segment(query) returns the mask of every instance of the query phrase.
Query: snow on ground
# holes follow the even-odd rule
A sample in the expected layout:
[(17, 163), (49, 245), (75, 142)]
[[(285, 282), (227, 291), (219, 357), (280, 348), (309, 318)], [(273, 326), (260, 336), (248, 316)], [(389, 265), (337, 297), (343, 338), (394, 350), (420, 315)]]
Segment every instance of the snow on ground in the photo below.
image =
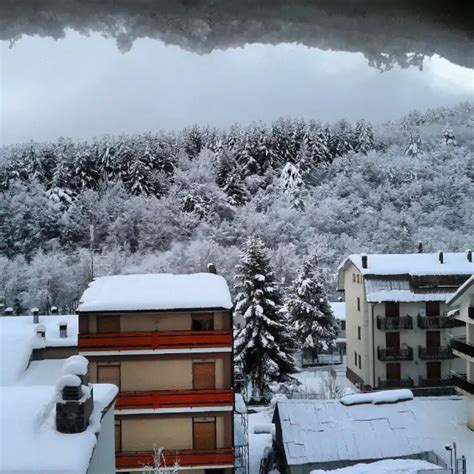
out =
[[(39, 316), (39, 323), (43, 325), (46, 329), (46, 336), (44, 340), (36, 335), (36, 326), (33, 322), (33, 316), (16, 316), (0, 317), (0, 386), (13, 385), (19, 381), (28, 365), (31, 353), (34, 348), (68, 346), (77, 346), (78, 323), (76, 315), (63, 315), (59, 316)], [(66, 322), (68, 326), (67, 331), (68, 337), (64, 338), (60, 338), (59, 333), (59, 323)]]
[(198, 273), (189, 275), (155, 274), (117, 275), (97, 278), (91, 283), (82, 296), (78, 311), (105, 311), (154, 310), (196, 308), (223, 308), (230, 309), (232, 305), (230, 293), (225, 279), (221, 276), (210, 273)]
[(57, 431), (55, 427), (55, 415), (54, 402), (56, 394), (55, 386), (16, 386), (0, 387), (0, 421), (1, 425), (0, 434), (0, 472), (11, 473), (72, 473), (77, 474), (86, 472), (95, 446), (97, 442), (96, 433), (100, 430), (101, 412), (111, 403), (118, 391), (116, 386), (109, 384), (94, 385), (94, 408), (88, 428), (83, 433), (71, 434), (64, 434)]
[(390, 459), (367, 464), (359, 464), (349, 467), (337, 469), (329, 471), (321, 470), (315, 470), (311, 471), (311, 474), (380, 474), (417, 474), (419, 470), (428, 469), (439, 469), (439, 466), (430, 463), (422, 460), (400, 459)]
[(267, 433), (259, 434), (254, 434), (254, 427), (262, 425), (267, 425), (272, 423), (273, 410), (266, 408), (259, 407), (257, 413), (250, 413), (248, 418), (249, 424), (248, 428), (249, 432), (249, 461), (250, 467), (249, 472), (252, 474), (256, 474), (259, 472), (260, 462), (263, 457), (264, 451), (266, 447), (272, 447), (272, 435)]

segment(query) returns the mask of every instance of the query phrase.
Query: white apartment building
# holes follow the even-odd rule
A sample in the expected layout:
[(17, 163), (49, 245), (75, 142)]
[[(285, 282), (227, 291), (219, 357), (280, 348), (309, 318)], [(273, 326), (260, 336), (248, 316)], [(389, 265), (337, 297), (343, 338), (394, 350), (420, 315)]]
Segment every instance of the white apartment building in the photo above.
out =
[(465, 372), (453, 374), (454, 383), (459, 391), (467, 397), (468, 405), (468, 413), (467, 426), (474, 431), (474, 275), (469, 278), (447, 302), (450, 308), (454, 308), (455, 317), (465, 323), (465, 335), (462, 337), (452, 337), (451, 346), (454, 354), (465, 361)]
[(347, 355), (347, 377), (362, 390), (408, 387), (430, 388), (433, 393), (441, 387), (452, 386), (451, 371), (462, 370), (463, 362), (455, 357), (450, 346), (450, 335), (461, 336), (464, 332), (463, 323), (448, 315), (448, 307), (445, 303), (474, 271), (471, 250), (464, 253), (439, 253), (350, 255), (338, 266), (338, 290), (345, 292)]

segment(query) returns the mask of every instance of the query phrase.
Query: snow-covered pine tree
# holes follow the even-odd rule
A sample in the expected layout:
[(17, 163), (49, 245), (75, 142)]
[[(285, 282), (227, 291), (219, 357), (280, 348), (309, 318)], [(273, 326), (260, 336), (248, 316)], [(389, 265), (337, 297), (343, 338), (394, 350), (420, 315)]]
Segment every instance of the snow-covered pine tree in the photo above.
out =
[(235, 287), (237, 295), (235, 301), (235, 316), (244, 318), (245, 322), (236, 339), (235, 344), (236, 363), (241, 364), (244, 374), (252, 385), (254, 397), (265, 397), (269, 391), (269, 385), (273, 382), (286, 382), (294, 380), (291, 376), (296, 370), (293, 356), (295, 345), (282, 304), (282, 297), (277, 287), (265, 245), (260, 238), (252, 236), (244, 243), (239, 263), (236, 268)]
[(415, 133), (411, 133), (410, 136), (409, 142), (406, 147), (404, 151), (405, 155), (415, 158), (422, 155), (423, 153), (422, 148), (421, 139), (419, 135)]
[(321, 274), (317, 267), (315, 257), (305, 259), (297, 277), (290, 288), (286, 301), (286, 305), (290, 319), (294, 325), (296, 333), (296, 339), (302, 350), (310, 352), (314, 355), (333, 347), (337, 333), (337, 325), (331, 308), (328, 302), (326, 293), (321, 280)]
[(238, 206), (242, 205), (250, 200), (250, 194), (245, 184), (237, 169), (228, 176), (226, 181), (223, 187), (223, 191), (225, 192), (228, 197), (229, 203), (233, 206)]
[(303, 181), (299, 166), (289, 162), (288, 161), (282, 170), (280, 177), (280, 183), (284, 193), (290, 198), (292, 205), (296, 208), (301, 209), (305, 206), (301, 198), (301, 194), (303, 186)]
[(457, 146), (457, 142), (455, 137), (454, 132), (450, 126), (446, 126), (444, 130), (443, 131), (443, 143), (444, 145)]
[(359, 120), (356, 124), (355, 137), (355, 151), (366, 154), (366, 153), (374, 148), (375, 143), (373, 131), (371, 124), (363, 120)]

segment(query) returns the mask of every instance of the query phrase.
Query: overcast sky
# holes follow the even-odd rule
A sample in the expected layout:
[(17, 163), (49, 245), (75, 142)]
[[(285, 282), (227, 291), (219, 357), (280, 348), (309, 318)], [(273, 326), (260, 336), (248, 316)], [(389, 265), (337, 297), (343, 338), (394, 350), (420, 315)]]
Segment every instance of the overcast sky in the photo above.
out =
[(1, 144), (8, 144), (30, 140), (53, 140), (61, 136), (82, 139), (88, 139), (108, 133), (112, 134), (181, 128), (196, 123), (223, 127), (236, 122), (247, 123), (258, 120), (269, 121), (281, 116), (312, 118), (328, 122), (345, 116), (352, 120), (363, 117), (377, 122), (395, 118), (414, 108), (423, 109), (473, 99), (474, 71), (450, 63), (443, 58), (435, 57), (426, 60), (424, 70), (399, 68), (383, 73), (367, 65), (367, 61), (361, 54), (322, 51), (295, 44), (269, 45), (254, 44), (241, 48), (218, 51), (202, 56), (153, 40), (144, 39), (136, 40), (131, 51), (123, 54), (118, 51), (114, 40), (95, 35), (87, 37), (72, 32), (60, 40), (24, 37), (11, 48), (7, 42), (0, 42), (0, 61)]

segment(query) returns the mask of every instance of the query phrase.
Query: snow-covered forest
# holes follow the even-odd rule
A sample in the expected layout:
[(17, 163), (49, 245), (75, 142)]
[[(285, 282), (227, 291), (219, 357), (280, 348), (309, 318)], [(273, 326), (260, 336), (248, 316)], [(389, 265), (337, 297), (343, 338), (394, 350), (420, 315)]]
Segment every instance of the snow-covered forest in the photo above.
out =
[(176, 133), (147, 133), (133, 136), (103, 137), (84, 143), (61, 139), (54, 143), (30, 143), (0, 148), (0, 296), (20, 314), (35, 305), (46, 313), (53, 304), (71, 312), (91, 276), (90, 246), (94, 251), (94, 275), (145, 272), (188, 272), (205, 271), (207, 263), (213, 261), (232, 286), (240, 247), (249, 235), (259, 236), (269, 249), (271, 264), (283, 293), (290, 286), (306, 255), (316, 256), (321, 271), (326, 275), (327, 292), (334, 294), (334, 269), (340, 259), (348, 253), (364, 251), (379, 252), (411, 252), (421, 240), (426, 251), (446, 250), (461, 251), (474, 243), (474, 104), (463, 103), (455, 107), (411, 113), (397, 121), (375, 126), (363, 120), (351, 124), (345, 119), (333, 124), (283, 119), (270, 123), (219, 130), (195, 126)]

